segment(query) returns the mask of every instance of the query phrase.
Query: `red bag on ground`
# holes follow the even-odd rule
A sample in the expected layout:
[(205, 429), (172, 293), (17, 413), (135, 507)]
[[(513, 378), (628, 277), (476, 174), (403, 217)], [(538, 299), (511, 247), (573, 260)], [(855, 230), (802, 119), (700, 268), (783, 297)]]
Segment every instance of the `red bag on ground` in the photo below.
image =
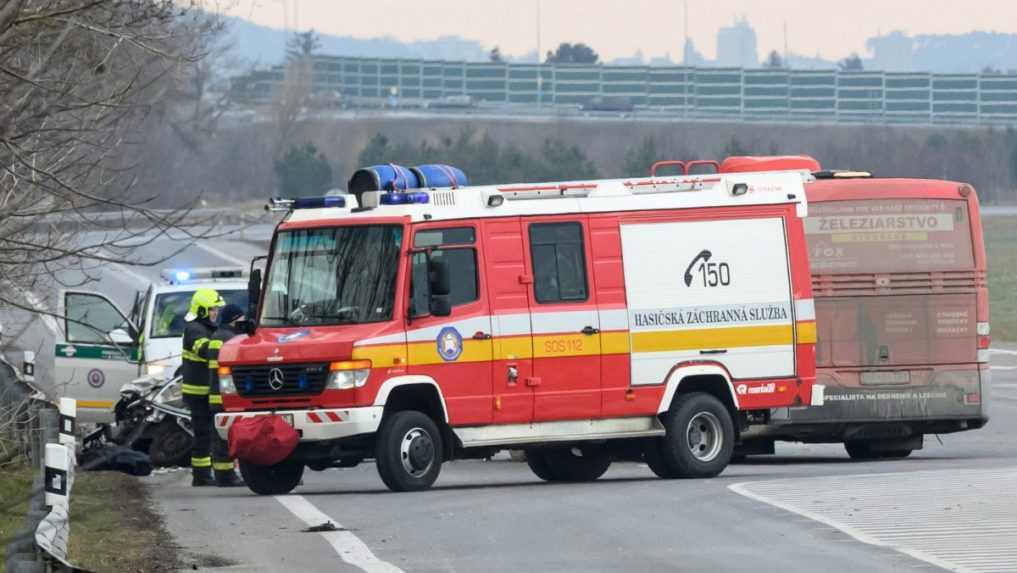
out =
[(294, 451), (299, 440), (299, 433), (278, 415), (262, 415), (251, 418), (245, 418), (235, 421), (230, 428), (228, 438), (230, 458), (257, 465), (274, 465), (283, 461)]

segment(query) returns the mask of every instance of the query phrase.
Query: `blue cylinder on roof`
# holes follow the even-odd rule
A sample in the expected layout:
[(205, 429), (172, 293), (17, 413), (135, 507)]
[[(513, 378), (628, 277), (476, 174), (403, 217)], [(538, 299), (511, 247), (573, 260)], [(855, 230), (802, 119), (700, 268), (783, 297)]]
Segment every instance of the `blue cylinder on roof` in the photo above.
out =
[(466, 176), (463, 171), (458, 168), (452, 166), (440, 164), (425, 164), (410, 168), (416, 175), (421, 188), (455, 188), (468, 186), (468, 181)]
[(372, 191), (397, 191), (420, 188), (421, 184), (415, 172), (411, 169), (404, 166), (392, 164), (386, 164), (361, 168), (355, 171), (348, 184), (348, 192), (359, 197), (363, 192)]

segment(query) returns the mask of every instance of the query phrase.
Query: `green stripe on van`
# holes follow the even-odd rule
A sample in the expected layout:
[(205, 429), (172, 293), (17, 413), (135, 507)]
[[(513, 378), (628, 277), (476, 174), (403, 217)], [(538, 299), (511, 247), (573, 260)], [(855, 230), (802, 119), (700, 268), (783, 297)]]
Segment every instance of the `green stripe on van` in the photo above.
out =
[(124, 346), (119, 348), (105, 345), (73, 344), (56, 344), (55, 349), (55, 357), (109, 360), (130, 361), (135, 362), (139, 360), (139, 348), (135, 346)]

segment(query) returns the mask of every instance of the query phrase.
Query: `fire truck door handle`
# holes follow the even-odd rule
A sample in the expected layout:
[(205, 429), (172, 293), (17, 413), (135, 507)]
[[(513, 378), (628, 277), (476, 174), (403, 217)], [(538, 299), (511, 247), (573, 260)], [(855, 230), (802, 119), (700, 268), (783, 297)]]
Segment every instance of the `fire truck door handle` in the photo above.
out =
[(709, 355), (726, 354), (728, 349), (712, 349), (710, 350), (701, 350), (699, 351), (701, 355)]
[(591, 336), (600, 332), (600, 330), (591, 326), (585, 326), (581, 331), (582, 334), (589, 336)]
[(475, 340), (487, 340), (492, 338), (491, 334), (480, 331), (475, 332), (472, 337)]

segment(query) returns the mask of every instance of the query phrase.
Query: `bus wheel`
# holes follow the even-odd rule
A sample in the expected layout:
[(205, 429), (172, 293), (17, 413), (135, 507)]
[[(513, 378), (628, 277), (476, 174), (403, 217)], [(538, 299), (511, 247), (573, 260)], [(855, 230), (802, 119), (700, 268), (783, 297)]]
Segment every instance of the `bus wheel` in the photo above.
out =
[(854, 441), (848, 441), (844, 442), (845, 449), (851, 459), (858, 460), (872, 460), (880, 458), (880, 453), (874, 450), (868, 441), (856, 440)]
[(726, 468), (732, 456), (735, 441), (734, 424), (726, 407), (715, 397), (707, 393), (698, 392), (678, 396), (663, 420), (666, 431), (664, 438), (651, 442), (644, 456), (651, 469), (659, 476), (665, 478), (705, 478), (717, 476)]
[(393, 413), (384, 420), (378, 434), (376, 444), (376, 464), (379, 475), (387, 487), (393, 491), (415, 491), (429, 488), (436, 481), (441, 469), (443, 447), (441, 434), (435, 422), (427, 415), (419, 411), (407, 410)]
[(910, 456), (913, 450), (909, 449), (902, 449), (900, 450), (891, 450), (880, 452), (880, 457), (884, 459), (902, 459)]
[(576, 448), (559, 448), (543, 450), (527, 450), (527, 461), (531, 469), (537, 476), (546, 481), (563, 481), (576, 482), (593, 481), (601, 477), (607, 470), (611, 464), (611, 456), (599, 448)]
[(304, 470), (304, 464), (300, 462), (287, 460), (271, 466), (260, 466), (241, 461), (239, 465), (241, 474), (246, 484), (250, 490), (259, 495), (280, 495), (289, 493), (300, 483)]

